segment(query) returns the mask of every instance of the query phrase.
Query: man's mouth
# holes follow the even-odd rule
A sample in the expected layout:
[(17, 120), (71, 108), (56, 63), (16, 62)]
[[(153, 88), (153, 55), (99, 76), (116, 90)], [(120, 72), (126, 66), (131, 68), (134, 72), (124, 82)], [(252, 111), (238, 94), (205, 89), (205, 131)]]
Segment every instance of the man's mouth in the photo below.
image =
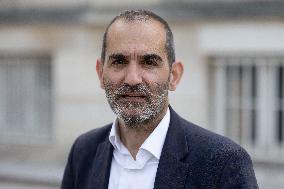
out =
[(126, 93), (128, 94), (123, 94), (119, 95), (119, 99), (129, 101), (145, 101), (147, 96), (145, 94), (131, 93)]

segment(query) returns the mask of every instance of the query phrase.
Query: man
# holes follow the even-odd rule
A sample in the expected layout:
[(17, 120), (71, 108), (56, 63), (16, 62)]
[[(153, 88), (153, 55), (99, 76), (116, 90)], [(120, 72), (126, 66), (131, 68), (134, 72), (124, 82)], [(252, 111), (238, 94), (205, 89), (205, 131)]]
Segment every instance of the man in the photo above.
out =
[(168, 90), (175, 91), (184, 70), (181, 62), (175, 60), (174, 46), (172, 33), (166, 21), (150, 11), (139, 10), (137, 11), (126, 11), (115, 17), (107, 28), (104, 36), (101, 59), (97, 60), (96, 68), (101, 86), (105, 91), (109, 103), (117, 118), (113, 123), (81, 135), (75, 142), (71, 150), (62, 183), (62, 189), (92, 189), (141, 189), (218, 188), (258, 188), (250, 157), (243, 148), (228, 139), (201, 128), (181, 118), (169, 105)]

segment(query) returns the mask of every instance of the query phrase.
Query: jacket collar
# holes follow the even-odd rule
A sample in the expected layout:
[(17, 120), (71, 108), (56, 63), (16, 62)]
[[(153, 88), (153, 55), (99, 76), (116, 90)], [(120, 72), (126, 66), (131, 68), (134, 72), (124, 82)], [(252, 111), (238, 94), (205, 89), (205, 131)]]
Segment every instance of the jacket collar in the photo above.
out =
[[(186, 137), (183, 130), (180, 116), (170, 107), (171, 118), (169, 127), (165, 142), (163, 148), (159, 164), (154, 185), (154, 189), (168, 189), (173, 188), (177, 189), (184, 188), (189, 169), (189, 165), (181, 161), (188, 153), (188, 146), (187, 142)], [(189, 186), (189, 183), (186, 184)]]
[(93, 164), (91, 176), (91, 178), (89, 178), (90, 182), (89, 188), (92, 189), (107, 189), (108, 187), (110, 172), (112, 159), (113, 151), (113, 147), (109, 141), (107, 136), (106, 139), (103, 143), (101, 143), (99, 144), (97, 149)]

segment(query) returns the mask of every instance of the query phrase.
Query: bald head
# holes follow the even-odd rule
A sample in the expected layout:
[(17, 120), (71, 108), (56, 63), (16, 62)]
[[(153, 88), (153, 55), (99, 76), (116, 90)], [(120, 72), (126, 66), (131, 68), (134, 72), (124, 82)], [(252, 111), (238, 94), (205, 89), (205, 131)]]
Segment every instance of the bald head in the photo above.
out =
[(163, 27), (165, 30), (166, 37), (165, 42), (165, 48), (167, 55), (168, 61), (170, 65), (175, 61), (175, 54), (173, 36), (172, 32), (167, 22), (162, 18), (154, 13), (150, 11), (144, 10), (132, 10), (130, 11), (125, 11), (121, 13), (113, 19), (107, 27), (107, 28), (104, 34), (102, 48), (101, 57), (101, 61), (104, 62), (105, 60), (106, 53), (107, 49), (107, 41), (109, 30), (109, 29), (113, 24), (114, 23), (118, 21), (122, 21), (128, 23), (146, 22), (150, 22), (155, 21), (159, 22)]

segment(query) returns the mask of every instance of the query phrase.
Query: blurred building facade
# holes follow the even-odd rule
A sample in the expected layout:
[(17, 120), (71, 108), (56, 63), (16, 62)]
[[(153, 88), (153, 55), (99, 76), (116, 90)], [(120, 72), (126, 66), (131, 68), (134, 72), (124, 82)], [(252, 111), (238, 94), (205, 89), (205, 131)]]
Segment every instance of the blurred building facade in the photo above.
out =
[(79, 134), (110, 122), (115, 118), (105, 99), (104, 92), (99, 86), (99, 82), (95, 70), (96, 60), (100, 55), (103, 32), (109, 21), (122, 10), (140, 8), (152, 10), (168, 20), (174, 32), (177, 58), (184, 63), (185, 71), (184, 76), (178, 89), (170, 94), (170, 101), (175, 110), (187, 119), (204, 127), (229, 137), (247, 149), (253, 159), (260, 188), (278, 189), (284, 185), (284, 149), (284, 24), (284, 1), (239, 0), (235, 1), (225, 0), (208, 1), (204, 0), (174, 0), (136, 1), (134, 5), (131, 0), (114, 1), (92, 0), (54, 0), (50, 1), (30, 0), (0, 0), (0, 7), (0, 189), (49, 188), (58, 188), (60, 183), (67, 156), (72, 143)]

